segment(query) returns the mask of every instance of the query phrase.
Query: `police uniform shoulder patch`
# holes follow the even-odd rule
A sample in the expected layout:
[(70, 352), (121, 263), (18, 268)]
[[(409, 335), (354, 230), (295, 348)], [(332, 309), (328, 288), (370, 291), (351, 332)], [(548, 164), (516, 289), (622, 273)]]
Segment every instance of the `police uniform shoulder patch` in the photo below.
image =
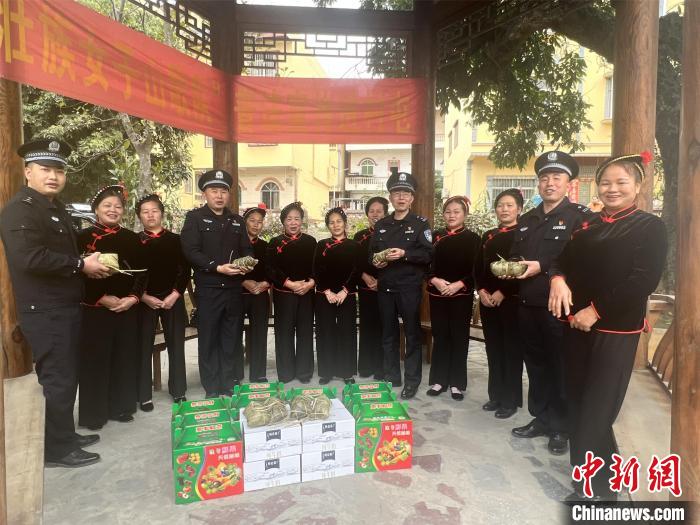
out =
[(432, 234), (431, 230), (427, 229), (424, 232), (425, 238), (426, 236), (427, 241), (432, 243)]

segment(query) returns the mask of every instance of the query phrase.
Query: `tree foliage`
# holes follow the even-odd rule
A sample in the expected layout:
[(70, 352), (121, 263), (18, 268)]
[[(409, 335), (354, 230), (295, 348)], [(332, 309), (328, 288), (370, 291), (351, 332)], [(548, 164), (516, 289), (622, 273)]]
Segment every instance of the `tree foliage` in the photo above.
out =
[[(102, 186), (122, 181), (126, 186), (132, 204), (139, 194), (155, 190), (160, 191), (165, 201), (174, 204), (179, 183), (191, 174), (191, 160), (189, 150), (189, 133), (168, 126), (137, 118), (28, 86), (23, 87), (24, 137), (60, 137), (75, 149), (69, 159), (69, 177), (63, 199), (68, 202), (86, 202)], [(168, 28), (158, 19), (146, 13), (141, 9), (121, 0), (81, 0), (88, 6), (160, 41), (168, 40)], [(146, 138), (150, 147), (139, 152), (136, 148)], [(144, 165), (148, 165), (148, 173), (144, 173)]]

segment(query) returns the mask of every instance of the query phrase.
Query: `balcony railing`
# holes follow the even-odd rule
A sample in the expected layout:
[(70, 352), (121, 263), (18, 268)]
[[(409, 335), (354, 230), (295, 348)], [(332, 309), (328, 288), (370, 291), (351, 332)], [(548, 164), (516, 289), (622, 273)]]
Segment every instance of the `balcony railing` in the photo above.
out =
[(365, 176), (348, 176), (345, 180), (345, 191), (381, 191), (385, 189), (386, 183), (389, 177)]

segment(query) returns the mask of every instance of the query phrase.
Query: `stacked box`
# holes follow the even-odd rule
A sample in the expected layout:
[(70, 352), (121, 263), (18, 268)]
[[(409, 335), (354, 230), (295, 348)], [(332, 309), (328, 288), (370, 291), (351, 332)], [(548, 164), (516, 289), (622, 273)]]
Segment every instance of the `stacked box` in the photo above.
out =
[(342, 397), (344, 400), (346, 396), (357, 393), (380, 391), (392, 392), (392, 382), (377, 381), (373, 381), (375, 382), (347, 384), (344, 388), (342, 393)]
[(239, 409), (241, 414), (243, 413), (243, 409), (249, 405), (251, 401), (257, 401), (262, 402), (271, 397), (276, 397), (284, 399), (284, 392), (279, 390), (269, 390), (265, 391), (259, 391), (243, 392), (232, 398), (232, 406)]
[(359, 404), (371, 403), (388, 402), (396, 401), (396, 394), (391, 391), (382, 391), (378, 390), (376, 391), (352, 393), (345, 396), (343, 401), (348, 410), (352, 412), (355, 406)]
[(244, 487), (243, 462), (243, 446), (239, 422), (229, 422), (225, 421), (206, 425), (177, 428), (173, 433), (173, 445), (172, 458), (174, 474), (175, 502), (181, 504), (196, 501), (214, 499), (243, 493)]
[(351, 414), (338, 399), (332, 399), (329, 418), (325, 420), (310, 420), (302, 422), (302, 482), (354, 474), (355, 421)]
[(304, 452), (302, 455), (302, 464), (301, 481), (304, 482), (325, 479), (354, 474), (355, 451), (354, 447), (311, 452)]
[(239, 417), (237, 408), (229, 408), (230, 404), (230, 400), (226, 398), (214, 398), (210, 399), (184, 402), (173, 404), (172, 408), (171, 431), (171, 443), (173, 443), (176, 430), (186, 427), (238, 421)]
[[(249, 491), (295, 483), (299, 483), (301, 479), (301, 427), (299, 422), (286, 420), (275, 424), (258, 427), (249, 427), (243, 407), (241, 409), (240, 416), (244, 437), (245, 461), (244, 465), (245, 485), (245, 490)], [(272, 391), (244, 393), (239, 394), (239, 406), (244, 407), (254, 400), (260, 401), (270, 397), (284, 397), (284, 392), (277, 390)]]
[(284, 391), (284, 384), (280, 382), (267, 382), (265, 383), (247, 383), (235, 386), (232, 393), (234, 397), (251, 393), (273, 391), (280, 392)]
[(361, 403), (354, 406), (353, 413), (356, 423), (355, 472), (370, 472), (411, 468), (412, 464), (413, 430), (412, 420), (408, 414), (406, 404), (393, 401), (381, 403)]
[(328, 420), (310, 420), (301, 422), (302, 432), (302, 453), (317, 452), (347, 448), (353, 448), (355, 444), (355, 421), (353, 417), (338, 399), (332, 399), (331, 404), (331, 410)]
[(287, 399), (291, 401), (295, 397), (302, 395), (308, 395), (312, 396), (319, 395), (325, 395), (331, 399), (337, 399), (337, 388), (324, 386), (323, 387), (317, 386), (315, 387), (299, 387), (293, 388), (287, 392)]
[(266, 488), (299, 483), (301, 479), (300, 455), (296, 455), (245, 463), (245, 491), (247, 492)]

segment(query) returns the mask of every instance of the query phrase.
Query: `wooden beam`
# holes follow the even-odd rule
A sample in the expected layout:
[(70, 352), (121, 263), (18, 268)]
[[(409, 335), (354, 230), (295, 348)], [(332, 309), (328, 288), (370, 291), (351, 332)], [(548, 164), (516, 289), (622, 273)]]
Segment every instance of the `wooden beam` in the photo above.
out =
[(690, 501), (700, 501), (700, 307), (700, 266), (694, 263), (693, 256), (700, 252), (700, 186), (700, 40), (697, 36), (700, 31), (700, 1), (686, 1), (683, 19), (682, 94), (682, 108), (679, 153), (678, 191), (677, 268), (674, 361), (674, 379), (672, 412), (671, 451), (682, 456), (682, 499)]
[[(283, 32), (358, 35), (388, 35), (412, 31), (416, 25), (413, 11), (398, 11), (330, 8), (271, 6), (239, 4), (237, 8), (237, 20), (242, 31), (261, 32)], [(428, 2), (416, 2), (419, 4)]]
[[(613, 81), (614, 88), (612, 154), (616, 155), (638, 153), (647, 150), (653, 153), (655, 141), (656, 99), (658, 47), (658, 0), (626, 0), (615, 3), (615, 28), (614, 35), (615, 47), (614, 52), (615, 62)], [(648, 211), (652, 210), (654, 167), (651, 162), (646, 168), (646, 175), (638, 201), (639, 207)], [(648, 364), (648, 337), (641, 337), (635, 360), (635, 369), (644, 369)]]
[[(211, 29), (211, 43), (212, 65), (227, 73), (236, 75), (241, 73), (242, 65), (240, 43), (241, 41), (237, 21), (238, 10), (241, 6), (234, 2), (226, 3), (214, 1), (208, 1), (209, 8), (213, 15), (210, 19)], [(239, 213), (238, 190), (238, 143), (213, 139), (213, 167), (229, 172), (233, 178), (233, 183), (230, 194), (229, 208), (235, 213)], [(227, 100), (226, 104), (228, 123), (232, 131), (233, 121), (233, 94), (231, 86), (227, 86), (225, 95)]]

